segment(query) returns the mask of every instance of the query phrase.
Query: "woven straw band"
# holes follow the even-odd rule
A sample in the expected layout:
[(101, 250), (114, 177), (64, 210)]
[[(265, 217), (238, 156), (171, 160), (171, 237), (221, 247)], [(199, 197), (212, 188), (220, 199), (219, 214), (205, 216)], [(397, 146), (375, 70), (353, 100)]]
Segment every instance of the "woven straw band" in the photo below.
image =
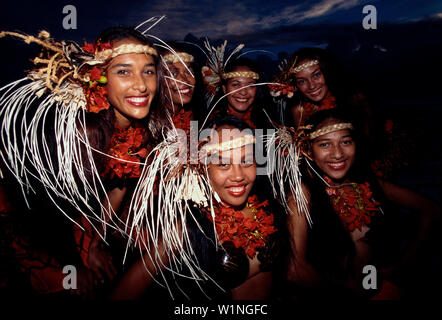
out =
[(95, 60), (101, 61), (105, 61), (116, 57), (123, 54), (128, 54), (135, 53), (137, 54), (142, 53), (146, 53), (154, 56), (158, 56), (157, 50), (147, 45), (135, 44), (124, 44), (112, 49), (108, 49), (98, 52), (95, 56)]
[(178, 52), (180, 53), (172, 54), (174, 53), (167, 54), (163, 56), (163, 60), (167, 63), (169, 63), (174, 64), (178, 62), (191, 63), (194, 61), (194, 57), (191, 55), (187, 53), (183, 52)]
[(330, 125), (317, 130), (309, 134), (309, 139), (312, 140), (320, 136), (333, 132), (345, 129), (353, 129), (353, 125), (350, 123), (339, 123), (331, 125)]
[(222, 75), (223, 79), (238, 78), (249, 78), (257, 80), (259, 79), (259, 74), (255, 72), (251, 71), (233, 71), (235, 72), (223, 73)]
[(203, 152), (204, 150), (209, 154), (213, 153), (214, 151), (217, 152), (229, 150), (238, 148), (242, 147), (246, 145), (253, 144), (255, 143), (255, 137), (252, 135), (245, 135), (245, 136), (220, 143), (221, 144), (209, 144), (205, 145), (202, 149)]
[(298, 66), (294, 68), (291, 68), (289, 72), (295, 74), (309, 67), (319, 64), (319, 61), (317, 60), (312, 60), (310, 61), (305, 63)]

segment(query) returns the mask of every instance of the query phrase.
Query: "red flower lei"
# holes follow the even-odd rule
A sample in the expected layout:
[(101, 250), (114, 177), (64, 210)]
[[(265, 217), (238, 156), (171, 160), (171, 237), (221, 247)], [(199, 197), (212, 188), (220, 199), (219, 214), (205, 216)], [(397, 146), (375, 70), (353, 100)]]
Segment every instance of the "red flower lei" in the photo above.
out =
[[(243, 114), (243, 116), (239, 119), (245, 122), (253, 129), (254, 129), (257, 127), (251, 119), (251, 116), (253, 108), (253, 106), (251, 106), (247, 112)], [(234, 116), (238, 118), (230, 107), (227, 107), (227, 114), (230, 115)]]
[[(263, 209), (268, 206), (268, 200), (258, 204), (257, 195), (249, 196), (247, 205), (255, 216), (252, 218), (245, 217), (242, 212), (229, 207), (221, 207), (215, 208), (215, 225), (220, 243), (231, 241), (236, 248), (242, 247), (246, 252), (247, 256), (252, 259), (255, 255), (258, 248), (264, 247), (266, 243), (267, 237), (278, 230), (273, 226), (274, 220), (273, 214)], [(209, 219), (213, 221), (209, 213), (208, 214)]]
[[(373, 195), (368, 182), (363, 184), (351, 183), (344, 186), (334, 188), (326, 187), (326, 191), (329, 196), (335, 212), (338, 214), (346, 229), (351, 232), (357, 228), (361, 230), (363, 225), (369, 225), (371, 221), (371, 217), (375, 215), (376, 212), (380, 211), (379, 207), (380, 203), (373, 200)], [(327, 176), (325, 180), (330, 183), (331, 181)]]
[(193, 113), (191, 110), (187, 111), (184, 110), (184, 108), (181, 108), (179, 112), (173, 116), (172, 120), (176, 128), (179, 128), (185, 131), (188, 136), (190, 133), (190, 121), (191, 121), (193, 117)]
[(134, 128), (130, 126), (126, 129), (122, 129), (116, 128), (111, 139), (111, 147), (109, 153), (109, 155), (118, 159), (111, 158), (107, 161), (105, 170), (102, 174), (102, 177), (108, 175), (111, 180), (115, 175), (121, 178), (136, 178), (141, 175), (140, 166), (141, 160), (147, 157), (147, 149), (141, 146), (145, 132), (145, 128)]
[(304, 119), (306, 120), (310, 117), (315, 113), (319, 111), (324, 110), (331, 109), (336, 107), (336, 98), (328, 91), (326, 95), (322, 101), (318, 104), (315, 104), (311, 102), (308, 102), (303, 105), (302, 106)]

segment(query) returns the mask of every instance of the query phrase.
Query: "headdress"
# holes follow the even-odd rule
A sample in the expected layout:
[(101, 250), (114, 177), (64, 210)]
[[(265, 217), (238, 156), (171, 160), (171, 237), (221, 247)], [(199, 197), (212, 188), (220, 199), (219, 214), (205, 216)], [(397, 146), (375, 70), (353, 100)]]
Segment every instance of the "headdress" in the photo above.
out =
[[(106, 226), (108, 219), (103, 215), (108, 213), (102, 206), (101, 214), (95, 212), (91, 205), (91, 200), (96, 199), (98, 204), (105, 190), (93, 159), (93, 152), (101, 152), (92, 148), (87, 138), (85, 112), (98, 112), (109, 107), (104, 85), (107, 81), (106, 76), (97, 66), (102, 66), (118, 55), (132, 53), (142, 53), (157, 55), (156, 50), (148, 45), (126, 44), (113, 48), (107, 43), (87, 44), (82, 47), (72, 41), (55, 42), (47, 32), (43, 31), (36, 37), (15, 32), (2, 31), (0, 38), (8, 35), (21, 38), (27, 43), (38, 43), (42, 48), (42, 53), (34, 61), (35, 68), (28, 72), (27, 76), (7, 85), (0, 89), (0, 133), (2, 137), (1, 156), (6, 166), (19, 182), (24, 196), (29, 192), (34, 191), (31, 179), (38, 179), (56, 206), (59, 198), (66, 200), (89, 219), (100, 221)], [(55, 140), (56, 154), (52, 158), (51, 141), (42, 129), (51, 128)], [(54, 116), (54, 122), (48, 123), (50, 115)]]
[(326, 126), (324, 127), (314, 131), (309, 134), (309, 139), (312, 140), (320, 136), (325, 135), (329, 133), (341, 130), (348, 129), (353, 129), (353, 125), (350, 123), (337, 123), (332, 125)]
[(185, 52), (178, 52), (176, 53), (171, 53), (167, 54), (162, 57), (164, 61), (164, 62), (173, 64), (178, 62), (191, 63), (194, 61), (194, 57), (191, 55)]
[(319, 60), (314, 59), (302, 64), (295, 67), (294, 66), (294, 65), (290, 68), (289, 73), (293, 73), (294, 74), (298, 73), (303, 70), (312, 66), (319, 64)]
[(243, 44), (238, 45), (229, 55), (226, 60), (225, 57), (227, 44), (226, 40), (221, 46), (215, 47), (211, 46), (207, 38), (204, 43), (207, 51), (206, 55), (208, 59), (207, 64), (202, 69), (203, 80), (207, 90), (207, 105), (210, 106), (215, 95), (220, 88), (222, 79), (228, 79), (236, 77), (242, 77), (251, 78), (256, 80), (259, 79), (259, 74), (252, 71), (236, 71), (225, 73), (225, 69), (230, 59), (244, 48)]

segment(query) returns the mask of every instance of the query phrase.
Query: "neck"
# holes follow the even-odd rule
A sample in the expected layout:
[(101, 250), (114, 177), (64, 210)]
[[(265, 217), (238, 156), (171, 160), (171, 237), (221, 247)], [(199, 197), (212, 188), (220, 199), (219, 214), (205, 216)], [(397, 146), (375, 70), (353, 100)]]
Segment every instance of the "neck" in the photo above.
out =
[(114, 109), (115, 115), (115, 127), (120, 129), (124, 129), (128, 128), (131, 124), (131, 123), (130, 119), (129, 119), (123, 115), (116, 109)]
[(251, 105), (246, 111), (242, 112), (240, 112), (236, 110), (229, 105), (228, 108), (228, 112), (229, 114), (234, 116), (240, 119), (241, 119), (245, 118), (247, 114), (251, 111), (252, 107)]

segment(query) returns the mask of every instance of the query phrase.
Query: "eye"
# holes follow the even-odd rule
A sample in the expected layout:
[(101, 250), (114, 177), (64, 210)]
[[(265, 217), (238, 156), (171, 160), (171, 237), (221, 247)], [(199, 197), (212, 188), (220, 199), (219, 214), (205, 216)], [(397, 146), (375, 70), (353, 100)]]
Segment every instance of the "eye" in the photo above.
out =
[(129, 70), (123, 69), (121, 69), (117, 71), (117, 74), (122, 76), (126, 76), (129, 75)]
[(324, 148), (324, 147), (328, 147), (329, 145), (329, 143), (325, 142), (323, 142), (319, 144), (319, 147)]
[(303, 85), (305, 82), (305, 80), (298, 80), (297, 83), (297, 85)]
[(317, 79), (321, 77), (321, 72), (316, 72), (313, 76), (313, 78)]
[(249, 167), (254, 165), (255, 163), (253, 158), (249, 159), (245, 159), (242, 164), (243, 167)]
[(154, 69), (148, 69), (143, 72), (146, 74), (151, 75), (155, 75), (156, 73)]
[(229, 169), (230, 167), (230, 163), (221, 163), (217, 164), (217, 168), (218, 167), (222, 169)]
[(348, 140), (343, 140), (342, 143), (344, 145), (349, 145), (353, 144), (353, 140), (351, 139), (346, 139)]

